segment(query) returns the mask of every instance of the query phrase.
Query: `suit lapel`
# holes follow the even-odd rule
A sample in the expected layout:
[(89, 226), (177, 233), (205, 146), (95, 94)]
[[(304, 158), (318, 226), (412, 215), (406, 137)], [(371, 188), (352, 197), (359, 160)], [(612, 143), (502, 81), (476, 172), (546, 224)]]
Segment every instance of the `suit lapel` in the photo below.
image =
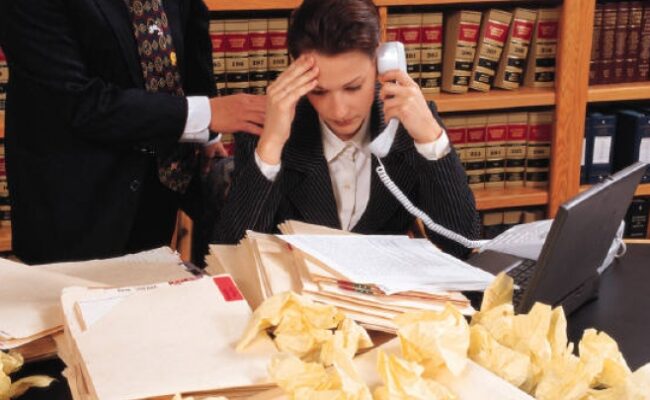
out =
[(340, 224), (327, 163), (324, 156), (317, 114), (306, 99), (302, 99), (296, 109), (296, 115), (291, 129), (292, 135), (285, 148), (283, 160), (286, 175), (285, 179), (288, 185), (287, 196), (306, 222), (323, 225), (340, 229)]
[(104, 15), (114, 32), (121, 48), (129, 69), (133, 81), (137, 87), (144, 87), (144, 83), (139, 58), (137, 47), (134, 36), (133, 28), (128, 10), (124, 0), (95, 0), (97, 5)]

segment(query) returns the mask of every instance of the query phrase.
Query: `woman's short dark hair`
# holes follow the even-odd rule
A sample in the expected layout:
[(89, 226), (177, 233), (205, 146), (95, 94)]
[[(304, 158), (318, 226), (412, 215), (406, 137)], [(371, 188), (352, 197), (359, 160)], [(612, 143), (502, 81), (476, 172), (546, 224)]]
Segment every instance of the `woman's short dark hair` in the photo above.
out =
[(292, 15), (287, 38), (289, 52), (294, 59), (298, 58), (301, 54), (307, 51), (315, 51), (327, 55), (335, 55), (351, 51), (360, 51), (373, 58), (380, 39), (380, 28), (379, 15), (376, 7), (371, 0), (304, 0)]

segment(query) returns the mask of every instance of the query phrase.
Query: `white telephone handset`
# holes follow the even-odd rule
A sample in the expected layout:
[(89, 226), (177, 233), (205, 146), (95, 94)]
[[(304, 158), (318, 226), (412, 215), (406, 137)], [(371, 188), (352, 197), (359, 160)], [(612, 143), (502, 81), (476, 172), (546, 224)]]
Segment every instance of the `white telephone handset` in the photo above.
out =
[[(394, 41), (381, 44), (377, 51), (377, 66), (379, 75), (392, 70), (400, 70), (406, 72), (407, 68), (404, 45), (400, 42)], [(374, 139), (370, 145), (370, 151), (378, 157), (383, 159), (388, 153), (394, 140), (399, 124), (399, 120), (393, 117), (389, 122), (383, 132)]]
[[(433, 231), (468, 248), (476, 248), (481, 247), (487, 241), (470, 240), (444, 227), (437, 224), (425, 213), (414, 205), (402, 191), (397, 186), (391, 179), (386, 172), (381, 159), (388, 154), (395, 138), (399, 123), (399, 119), (393, 118), (389, 122), (383, 132), (376, 137), (369, 146), (371, 153), (375, 155), (379, 163), (376, 171), (381, 180), (388, 189), (404, 207), (409, 213), (417, 218), (421, 219), (426, 226)], [(391, 70), (398, 70), (407, 71), (406, 59), (404, 45), (400, 42), (386, 42), (379, 46), (377, 53), (378, 74), (383, 74)]]

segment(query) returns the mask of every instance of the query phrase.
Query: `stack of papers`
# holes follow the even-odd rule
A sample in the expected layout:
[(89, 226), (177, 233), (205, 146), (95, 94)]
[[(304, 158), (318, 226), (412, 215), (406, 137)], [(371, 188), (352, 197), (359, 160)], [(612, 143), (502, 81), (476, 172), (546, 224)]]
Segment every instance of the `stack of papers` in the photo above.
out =
[(5, 350), (14, 349), (22, 353), (26, 360), (30, 360), (52, 356), (57, 352), (51, 336), (62, 330), (63, 322), (60, 309), (60, 298), (63, 288), (71, 286), (99, 287), (104, 286), (139, 285), (167, 280), (185, 279), (193, 276), (183, 265), (177, 253), (168, 248), (162, 248), (117, 258), (84, 262), (62, 263), (38, 266), (29, 266), (0, 258), (0, 349)]
[(68, 367), (65, 371), (74, 399), (136, 399), (175, 395), (208, 395), (226, 396), (232, 399), (250, 396), (273, 387), (267, 377), (267, 366), (276, 349), (271, 339), (263, 335), (245, 352), (237, 353), (235, 348), (252, 314), (248, 305), (229, 275), (221, 275), (179, 282), (117, 288), (65, 288), (61, 300), (65, 324), (64, 335), (58, 339), (61, 357)]
[(279, 225), (284, 235), (271, 235), (247, 231), (247, 235), (238, 246), (210, 245), (210, 254), (206, 259), (208, 273), (230, 273), (238, 284), (252, 308), (257, 308), (261, 302), (275, 294), (290, 290), (322, 303), (336, 306), (368, 329), (394, 333), (396, 328), (392, 320), (401, 313), (414, 310), (443, 310), (445, 302), (451, 302), (467, 315), (474, 313), (467, 298), (461, 294), (460, 290), (484, 290), (494, 277), (490, 274), (471, 266), (440, 251), (427, 241), (400, 236), (374, 236), (352, 235), (342, 231), (291, 221)]

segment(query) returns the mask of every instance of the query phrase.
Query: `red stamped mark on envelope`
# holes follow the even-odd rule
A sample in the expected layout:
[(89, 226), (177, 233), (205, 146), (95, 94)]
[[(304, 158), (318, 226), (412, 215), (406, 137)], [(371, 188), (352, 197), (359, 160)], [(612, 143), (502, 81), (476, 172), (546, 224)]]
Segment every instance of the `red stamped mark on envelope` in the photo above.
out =
[(242, 300), (244, 299), (241, 293), (230, 276), (219, 276), (213, 278), (214, 283), (216, 284), (224, 298), (227, 302), (234, 301)]

